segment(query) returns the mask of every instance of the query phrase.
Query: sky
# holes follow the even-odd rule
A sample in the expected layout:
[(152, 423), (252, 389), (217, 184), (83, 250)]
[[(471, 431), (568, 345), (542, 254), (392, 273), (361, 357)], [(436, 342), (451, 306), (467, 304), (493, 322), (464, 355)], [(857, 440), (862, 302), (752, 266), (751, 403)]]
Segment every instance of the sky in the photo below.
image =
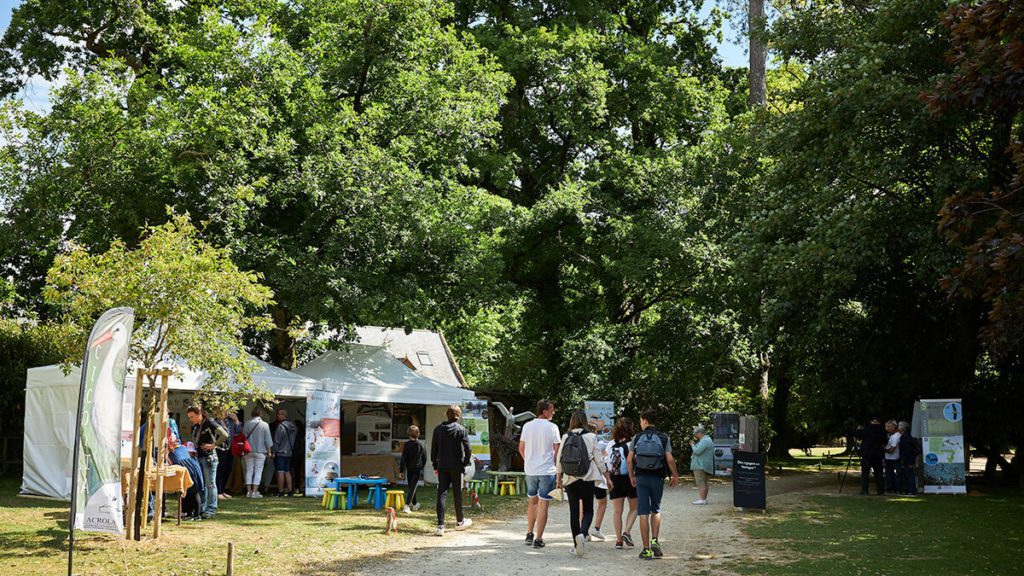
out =
[[(727, 22), (723, 24), (724, 30), (722, 43), (718, 43), (717, 47), (724, 64), (731, 67), (746, 67), (748, 62), (745, 45), (738, 45), (729, 39), (735, 38), (736, 34)], [(48, 95), (51, 84), (40, 78), (32, 78), (22, 93), (22, 98), (28, 109), (43, 111), (49, 109)], [(6, 30), (9, 24), (12, 10), (21, 3), (21, 0), (0, 0), (0, 30)], [(717, 2), (721, 2), (725, 0), (706, 0), (700, 15), (707, 17)]]

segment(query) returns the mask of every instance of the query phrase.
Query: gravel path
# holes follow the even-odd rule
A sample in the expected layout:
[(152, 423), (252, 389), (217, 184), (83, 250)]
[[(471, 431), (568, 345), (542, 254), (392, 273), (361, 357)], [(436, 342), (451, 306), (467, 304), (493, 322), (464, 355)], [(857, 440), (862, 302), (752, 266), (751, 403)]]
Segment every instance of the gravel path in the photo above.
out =
[[(623, 576), (624, 571), (639, 570), (646, 575), (666, 575), (712, 570), (717, 574), (725, 573), (717, 566), (744, 556), (766, 554), (740, 530), (740, 523), (749, 515), (733, 510), (730, 483), (712, 484), (708, 506), (697, 506), (690, 503), (697, 498), (696, 488), (691, 481), (665, 490), (662, 508), (662, 527), (660, 539), (665, 556), (652, 562), (638, 559), (639, 547), (616, 550), (610, 503), (601, 529), (609, 539), (604, 542), (587, 542), (585, 558), (577, 558), (569, 554), (571, 546), (567, 502), (552, 504), (544, 539), (547, 545), (544, 549), (534, 549), (523, 544), (526, 528), (525, 514), (509, 520), (476, 525), (465, 531), (450, 531), (443, 537), (426, 536), (417, 539), (412, 550), (390, 552), (384, 561), (353, 573), (362, 576), (420, 576), (425, 574), (538, 576), (585, 573), (589, 576)], [(787, 499), (787, 494), (819, 489), (821, 485), (834, 482), (834, 475), (804, 475), (768, 481), (769, 504)], [(639, 545), (640, 539), (639, 526), (634, 526), (632, 534)]]

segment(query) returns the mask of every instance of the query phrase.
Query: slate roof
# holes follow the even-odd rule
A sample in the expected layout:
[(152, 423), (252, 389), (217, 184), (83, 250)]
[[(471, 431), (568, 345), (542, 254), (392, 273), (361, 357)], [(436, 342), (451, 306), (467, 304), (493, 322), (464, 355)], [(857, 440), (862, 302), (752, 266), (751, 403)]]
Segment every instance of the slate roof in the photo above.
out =
[(373, 326), (356, 327), (360, 344), (386, 347), (399, 360), (406, 360), (406, 364), (422, 375), (455, 387), (466, 388), (464, 379), (442, 333), (424, 329), (415, 329), (407, 334), (403, 328), (385, 328)]

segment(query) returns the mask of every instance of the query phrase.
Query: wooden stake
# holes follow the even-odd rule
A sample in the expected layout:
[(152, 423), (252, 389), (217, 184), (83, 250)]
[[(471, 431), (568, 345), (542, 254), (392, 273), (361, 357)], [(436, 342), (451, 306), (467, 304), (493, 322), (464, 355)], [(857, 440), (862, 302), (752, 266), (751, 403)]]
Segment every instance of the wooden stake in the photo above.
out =
[(167, 401), (169, 372), (161, 371), (161, 386), (157, 430), (160, 434), (158, 446), (158, 464), (155, 470), (156, 474), (156, 485), (153, 529), (153, 539), (159, 539), (161, 531), (163, 490), (166, 467), (165, 461), (167, 457), (168, 446), (165, 446), (168, 426), (168, 412)]
[(136, 525), (135, 521), (139, 471), (139, 432), (142, 409), (143, 387), (143, 369), (137, 369), (133, 415), (133, 424), (132, 447), (129, 465), (130, 467), (127, 505), (126, 514), (125, 539), (129, 540), (134, 539)]
[[(148, 506), (150, 491), (150, 484), (149, 479), (153, 472), (153, 443), (156, 436), (154, 432), (155, 420), (155, 404), (156, 400), (155, 385), (155, 374), (150, 376), (150, 404), (146, 418), (147, 419), (145, 445), (145, 465), (142, 471), (143, 476), (142, 487), (142, 502), (141, 506), (145, 506), (148, 512)], [(141, 523), (139, 530), (136, 534), (136, 538), (139, 539), (141, 535), (141, 531), (145, 529), (147, 521), (147, 513), (142, 514)]]
[(233, 576), (233, 567), (234, 553), (233, 542), (228, 542), (228, 548), (227, 563), (226, 576)]

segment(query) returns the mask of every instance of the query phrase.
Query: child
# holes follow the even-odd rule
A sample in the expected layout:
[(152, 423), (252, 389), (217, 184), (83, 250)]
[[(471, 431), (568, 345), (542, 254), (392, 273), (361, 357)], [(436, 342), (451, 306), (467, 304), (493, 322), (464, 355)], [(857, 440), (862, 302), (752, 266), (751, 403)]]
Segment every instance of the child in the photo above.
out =
[(410, 425), (407, 430), (408, 440), (404, 445), (399, 468), (399, 479), (407, 478), (408, 484), (406, 499), (406, 505), (403, 509), (403, 513), (408, 513), (412, 510), (418, 510), (420, 506), (416, 498), (416, 492), (419, 481), (422, 477), (426, 461), (426, 449), (424, 443), (419, 439), (420, 431), (416, 425)]

